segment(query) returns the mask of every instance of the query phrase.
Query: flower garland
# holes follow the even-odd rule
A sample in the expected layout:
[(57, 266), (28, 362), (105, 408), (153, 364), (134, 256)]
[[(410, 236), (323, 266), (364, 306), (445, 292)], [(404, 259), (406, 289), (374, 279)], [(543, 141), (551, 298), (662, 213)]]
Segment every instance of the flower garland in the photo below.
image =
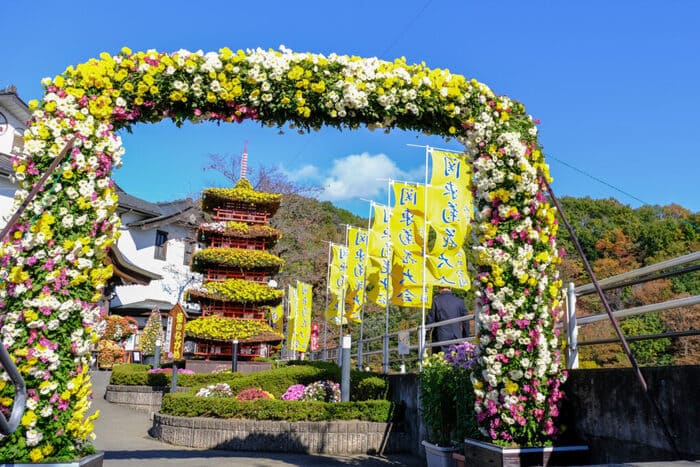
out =
[[(84, 451), (91, 428), (84, 416), (89, 406), (90, 384), (86, 375), (102, 291), (113, 270), (102, 263), (118, 232), (117, 200), (110, 174), (120, 163), (124, 151), (116, 131), (144, 121), (154, 123), (168, 117), (178, 124), (205, 120), (235, 122), (251, 119), (272, 127), (288, 124), (302, 132), (327, 126), (342, 128), (402, 128), (455, 138), (465, 145), (474, 162), (479, 262), (477, 287), (482, 311), (478, 324), (481, 355), (475, 377), (476, 405), (484, 435), (503, 443), (533, 444), (551, 439), (561, 379), (554, 326), (559, 314), (555, 212), (543, 195), (548, 170), (536, 139), (536, 125), (520, 103), (494, 93), (485, 85), (452, 72), (398, 59), (390, 63), (380, 59), (292, 52), (288, 49), (208, 52), (135, 52), (125, 48), (114, 57), (106, 53), (42, 81), (46, 92), (41, 102), (31, 101), (32, 119), (25, 135), (24, 153), (13, 162), (19, 187), (14, 200), (17, 209), (31, 188), (70, 140), (74, 146), (47, 187), (32, 203), (1, 246), (0, 335), (25, 378), (37, 412), (56, 416), (27, 417), (20, 429), (0, 441), (0, 460), (22, 461), (74, 457)], [(12, 391), (6, 383), (0, 390), (0, 401), (11, 399)], [(0, 381), (8, 382), (7, 373), (0, 369)]]
[(192, 260), (192, 271), (201, 272), (211, 266), (230, 267), (251, 270), (264, 270), (276, 273), (284, 265), (284, 261), (277, 256), (264, 251), (238, 248), (214, 247), (200, 250), (195, 253)]

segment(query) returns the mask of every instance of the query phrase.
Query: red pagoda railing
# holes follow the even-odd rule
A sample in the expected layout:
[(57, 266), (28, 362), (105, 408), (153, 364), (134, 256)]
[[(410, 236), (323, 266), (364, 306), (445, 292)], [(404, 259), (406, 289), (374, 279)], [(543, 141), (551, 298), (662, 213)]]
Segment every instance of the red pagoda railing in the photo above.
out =
[(254, 239), (249, 239), (226, 237), (218, 236), (216, 237), (212, 237), (210, 241), (210, 246), (220, 248), (231, 248), (252, 249), (265, 251), (266, 247), (266, 243), (264, 239), (260, 238)]
[(206, 270), (204, 277), (205, 282), (217, 282), (229, 279), (243, 279), (261, 284), (267, 284), (269, 280), (269, 276), (265, 272), (245, 271), (225, 269), (210, 268)]
[(211, 316), (217, 316), (231, 318), (246, 319), (263, 320), (265, 316), (265, 311), (257, 307), (247, 307), (243, 305), (202, 305), (202, 317)]
[[(204, 357), (208, 359), (211, 357), (232, 357), (232, 343), (199, 341), (196, 345), (195, 355)], [(245, 359), (256, 357), (263, 356), (263, 346), (266, 344), (256, 343), (251, 344), (239, 344), (238, 357)]]
[(224, 208), (215, 208), (214, 210), (216, 222), (229, 221), (243, 222), (251, 224), (266, 224), (268, 219), (268, 213), (259, 211), (242, 211)]

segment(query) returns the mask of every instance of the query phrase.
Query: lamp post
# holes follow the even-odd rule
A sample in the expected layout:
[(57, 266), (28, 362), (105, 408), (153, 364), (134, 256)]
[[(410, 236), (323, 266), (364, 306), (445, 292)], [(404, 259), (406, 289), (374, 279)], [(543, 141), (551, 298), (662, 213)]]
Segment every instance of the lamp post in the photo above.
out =
[(349, 334), (342, 336), (342, 356), (341, 379), (341, 401), (346, 402), (350, 400), (350, 384), (351, 346), (351, 337)]
[(238, 340), (234, 339), (232, 343), (232, 372), (237, 372), (237, 366), (238, 360), (237, 356), (238, 352)]
[(160, 362), (161, 342), (160, 338), (155, 341), (154, 358), (154, 368), (159, 368)]

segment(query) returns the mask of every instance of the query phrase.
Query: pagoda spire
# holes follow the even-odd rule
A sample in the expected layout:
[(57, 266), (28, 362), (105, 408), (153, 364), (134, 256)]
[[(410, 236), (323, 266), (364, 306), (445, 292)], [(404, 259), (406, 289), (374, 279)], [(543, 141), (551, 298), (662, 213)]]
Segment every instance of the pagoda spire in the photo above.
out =
[(241, 159), (240, 178), (241, 180), (246, 179), (247, 169), (247, 159), (248, 155), (247, 150), (247, 140), (245, 140), (244, 145), (243, 153), (242, 154)]

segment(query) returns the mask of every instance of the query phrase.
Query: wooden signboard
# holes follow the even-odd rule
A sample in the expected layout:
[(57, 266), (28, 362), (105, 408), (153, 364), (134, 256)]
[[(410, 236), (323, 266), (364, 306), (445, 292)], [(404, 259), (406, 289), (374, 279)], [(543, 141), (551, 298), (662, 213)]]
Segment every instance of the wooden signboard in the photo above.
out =
[(186, 314), (178, 302), (171, 310), (168, 314), (168, 327), (170, 332), (168, 332), (169, 344), (169, 351), (172, 355), (173, 360), (181, 360), (183, 356), (185, 334)]

